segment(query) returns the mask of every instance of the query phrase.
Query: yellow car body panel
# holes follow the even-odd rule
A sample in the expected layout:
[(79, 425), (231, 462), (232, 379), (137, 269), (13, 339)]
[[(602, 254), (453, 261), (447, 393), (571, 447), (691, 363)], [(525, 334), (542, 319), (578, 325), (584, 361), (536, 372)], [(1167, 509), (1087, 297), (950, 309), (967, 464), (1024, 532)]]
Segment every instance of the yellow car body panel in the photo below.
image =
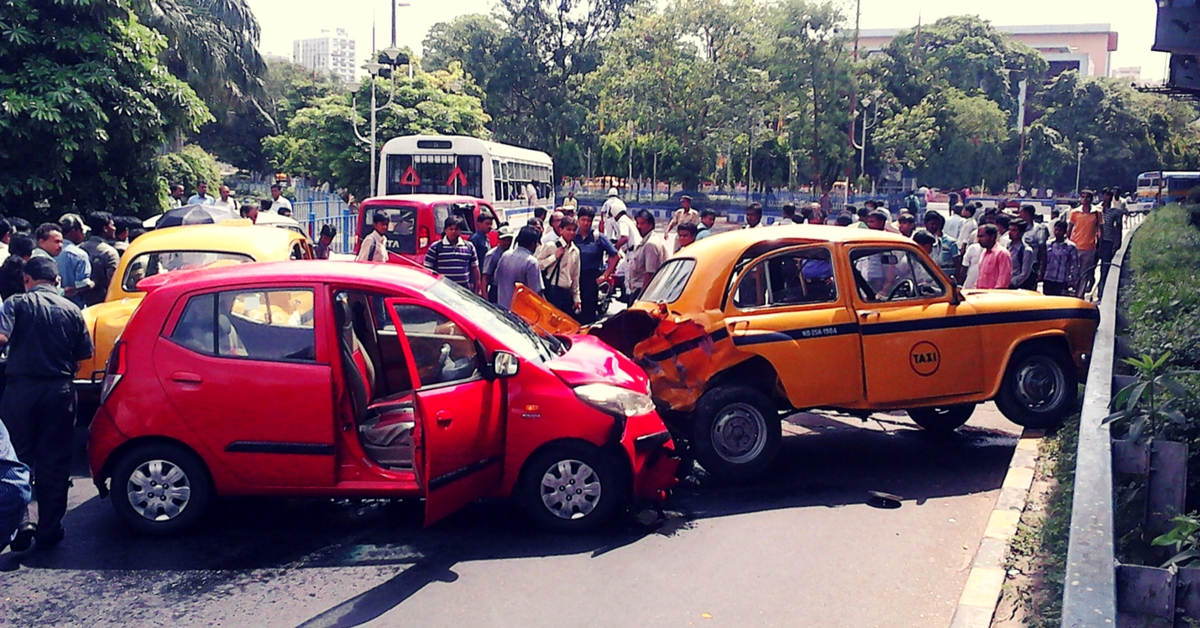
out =
[[(776, 379), (773, 385), (756, 381), (760, 388), (772, 390), (781, 405), (800, 409), (821, 407), (857, 411), (905, 409), (983, 402), (997, 396), (1010, 358), (1022, 343), (1037, 341), (1052, 343), (1068, 352), (1080, 375), (1084, 373), (1099, 317), (1096, 306), (1072, 297), (1051, 297), (1023, 290), (958, 290), (918, 246), (903, 236), (871, 230), (826, 226), (799, 225), (727, 232), (697, 241), (671, 259), (694, 260), (695, 266), (681, 292), (670, 302), (637, 301), (628, 310), (593, 326), (589, 331), (635, 358), (649, 373), (655, 398), (677, 412), (690, 412), (704, 393), (741, 368), (758, 376), (765, 360)], [(822, 302), (798, 302), (742, 308), (736, 304), (743, 283), (754, 281), (754, 268), (786, 255), (828, 255), (837, 294)], [(902, 257), (909, 268), (925, 267), (925, 280), (909, 288), (930, 293), (895, 297), (868, 294), (863, 270), (871, 271), (869, 261), (890, 259)], [(514, 306), (514, 312), (551, 334), (579, 327), (570, 318), (534, 296)], [(878, 279), (886, 283), (887, 267)]]
[[(96, 384), (101, 377), (113, 347), (145, 293), (136, 289), (136, 277), (130, 275), (132, 262), (145, 254), (169, 254), (175, 252), (194, 252), (243, 255), (254, 261), (278, 261), (298, 258), (312, 259), (312, 245), (303, 234), (291, 230), (248, 224), (234, 224), (230, 221), (219, 225), (198, 225), (167, 228), (146, 233), (132, 242), (122, 256), (104, 302), (83, 309), (83, 316), (95, 347), (92, 358), (80, 361), (76, 376), (77, 384)], [(230, 260), (217, 260), (212, 266), (238, 263)]]

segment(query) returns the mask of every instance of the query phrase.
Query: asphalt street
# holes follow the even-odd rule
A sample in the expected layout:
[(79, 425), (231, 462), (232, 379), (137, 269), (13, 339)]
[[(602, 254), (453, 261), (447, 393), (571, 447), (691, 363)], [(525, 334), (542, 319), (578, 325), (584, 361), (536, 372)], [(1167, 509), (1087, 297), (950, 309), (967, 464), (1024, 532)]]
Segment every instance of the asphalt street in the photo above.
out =
[[(222, 501), (200, 531), (177, 538), (141, 538), (125, 530), (85, 476), (81, 432), (65, 542), (58, 548), (19, 555), (0, 553), (0, 623), (17, 626), (177, 625), (246, 626), (939, 626), (948, 625), (1016, 443), (1017, 429), (988, 404), (956, 435), (938, 438), (919, 431), (903, 415), (879, 414), (867, 423), (845, 416), (798, 414), (788, 420), (781, 457), (765, 478), (746, 485), (720, 485), (702, 475), (676, 490), (661, 513), (643, 512), (601, 535), (561, 536), (537, 532), (509, 502), (478, 503), (426, 530), (420, 527), (420, 504), (367, 501), (244, 499)], [(899, 508), (872, 507), (868, 491), (883, 491), (903, 498)]]

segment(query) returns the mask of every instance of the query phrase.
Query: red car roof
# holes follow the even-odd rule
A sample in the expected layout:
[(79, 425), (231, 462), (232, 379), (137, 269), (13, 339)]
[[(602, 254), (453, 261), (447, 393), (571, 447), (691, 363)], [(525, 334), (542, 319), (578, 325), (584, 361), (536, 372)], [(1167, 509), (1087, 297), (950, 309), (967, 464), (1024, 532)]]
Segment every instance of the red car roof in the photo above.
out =
[(410, 194), (406, 195), (392, 195), (371, 197), (362, 201), (361, 206), (401, 202), (406, 202), (418, 204), (451, 203), (481, 203), (482, 199), (470, 196), (458, 195), (430, 194)]
[(299, 283), (320, 282), (363, 282), (422, 291), (428, 288), (437, 278), (431, 273), (418, 267), (395, 264), (378, 264), (317, 260), (298, 260), (245, 264), (162, 275), (163, 279), (157, 282), (156, 288), (166, 285), (182, 291), (215, 287), (230, 288), (253, 283), (295, 281)]

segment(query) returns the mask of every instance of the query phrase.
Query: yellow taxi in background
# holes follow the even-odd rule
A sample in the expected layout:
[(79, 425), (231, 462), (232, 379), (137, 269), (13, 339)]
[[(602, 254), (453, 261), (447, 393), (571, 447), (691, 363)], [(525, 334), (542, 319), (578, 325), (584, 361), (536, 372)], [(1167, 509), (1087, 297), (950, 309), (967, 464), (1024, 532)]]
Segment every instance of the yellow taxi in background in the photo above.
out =
[[(780, 448), (782, 417), (801, 409), (831, 409), (864, 416), (874, 411), (904, 410), (926, 430), (951, 431), (966, 423), (977, 404), (993, 399), (1007, 418), (1022, 426), (1041, 428), (1057, 425), (1073, 410), (1099, 318), (1098, 308), (1082, 300), (1019, 290), (959, 290), (912, 240), (885, 232), (827, 226), (800, 225), (728, 232), (697, 241), (666, 262), (631, 308), (593, 326), (589, 331), (635, 359), (650, 374), (653, 397), (678, 440), (688, 440), (697, 459), (711, 474), (739, 480), (762, 472)], [(552, 334), (570, 331), (574, 321), (521, 290), (513, 311)]]
[(123, 255), (108, 291), (105, 302), (85, 308), (82, 313), (95, 347), (94, 357), (80, 362), (75, 381), (82, 402), (98, 398), (100, 382), (111, 350), (145, 293), (137, 288), (138, 282), (149, 276), (183, 270), (264, 261), (313, 259), (312, 245), (304, 234), (293, 230), (254, 225), (247, 220), (236, 220), (214, 225), (200, 225), (173, 227), (149, 232), (134, 240)]

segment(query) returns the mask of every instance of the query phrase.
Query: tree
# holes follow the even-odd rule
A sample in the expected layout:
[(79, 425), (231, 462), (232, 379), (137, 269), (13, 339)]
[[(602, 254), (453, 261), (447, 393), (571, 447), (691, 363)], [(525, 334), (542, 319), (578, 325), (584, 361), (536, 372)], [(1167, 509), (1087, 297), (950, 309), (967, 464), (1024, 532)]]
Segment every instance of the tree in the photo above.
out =
[(884, 49), (885, 56), (874, 59), (871, 64), (873, 74), (904, 107), (912, 107), (931, 93), (947, 88), (956, 88), (969, 96), (982, 95), (995, 102), (1006, 112), (1015, 113), (1017, 98), (1017, 86), (1022, 79), (1027, 79), (1030, 85), (1036, 86), (1048, 70), (1048, 63), (1032, 48), (1007, 38), (987, 21), (975, 16), (962, 15), (943, 18), (928, 26), (900, 33)]
[(434, 26), (424, 43), (430, 68), (447, 68), (450, 61), (459, 61), (483, 91), (487, 111), (492, 117), (496, 140), (551, 152), (560, 168), (566, 163), (577, 164), (581, 145), (594, 146), (594, 136), (586, 126), (589, 112), (595, 109), (595, 95), (583, 88), (586, 79), (602, 62), (601, 46), (620, 24), (637, 0), (501, 0), (495, 16), (470, 15)]
[(161, 190), (154, 157), (169, 135), (194, 129), (212, 117), (189, 85), (171, 76), (156, 57), (165, 48), (165, 40), (130, 13), (119, 0), (11, 0), (0, 7), (0, 171), (0, 196), (7, 211), (35, 219), (41, 217), (34, 205), (49, 206), (48, 214), (56, 217), (64, 211), (118, 210), (148, 215), (160, 208)]
[(982, 95), (969, 96), (955, 89), (950, 89), (943, 93), (944, 98), (938, 104), (939, 111), (944, 117), (941, 134), (936, 145), (938, 150), (929, 159), (923, 172), (927, 180), (934, 185), (951, 188), (987, 181), (995, 188), (1015, 177), (1015, 161), (1011, 170), (1001, 156), (1002, 149), (1008, 137), (1007, 117), (997, 103)]
[[(1086, 187), (1117, 186), (1132, 187), (1139, 172), (1175, 167), (1193, 169), (1200, 165), (1200, 156), (1196, 148), (1200, 141), (1200, 133), (1194, 125), (1196, 112), (1192, 107), (1160, 95), (1140, 93), (1118, 80), (1105, 78), (1080, 78), (1076, 72), (1067, 72), (1058, 76), (1045, 90), (1040, 99), (1046, 113), (1038, 122), (1060, 134), (1070, 157), (1068, 161), (1073, 167), (1077, 142), (1083, 142), (1085, 153), (1083, 158), (1082, 185)], [(1059, 189), (1074, 189), (1074, 167), (1040, 169), (1042, 160), (1035, 162), (1034, 175)], [(1026, 159), (1038, 155), (1031, 150)]]
[[(361, 122), (369, 117), (370, 80), (366, 79), (360, 85), (352, 100), (352, 94), (334, 94), (321, 98), (296, 112), (284, 133), (263, 138), (263, 147), (272, 167), (279, 171), (312, 177), (336, 188), (347, 188), (359, 198), (370, 196), (369, 147), (358, 141), (354, 133), (353, 120), (357, 117), (362, 133), (370, 132)], [(386, 103), (395, 81), (394, 98), (377, 116), (378, 145), (392, 137), (417, 134), (438, 134), (488, 137), (485, 125), (488, 120), (478, 97), (469, 93), (476, 90), (457, 63), (453, 63), (448, 71), (417, 72), (411, 81), (405, 76), (376, 80), (381, 102)]]
[(254, 171), (262, 171), (268, 168), (267, 158), (263, 151), (262, 138), (283, 133), (298, 110), (311, 106), (320, 99), (345, 90), (339, 78), (331, 73), (315, 71), (287, 61), (268, 61), (261, 98), (255, 100), (258, 106), (246, 106), (230, 111), (224, 120), (215, 121), (203, 127), (196, 139), (199, 144), (233, 166)]
[(227, 110), (238, 108), (260, 95), (265, 65), (257, 49), (260, 35), (259, 25), (246, 0), (130, 0), (130, 6), (146, 25), (156, 30), (167, 38), (168, 45), (159, 52), (171, 74), (188, 82), (209, 106), (223, 115)]
[(215, 191), (222, 183), (218, 165), (215, 158), (197, 145), (185, 145), (179, 151), (166, 154), (158, 158), (159, 171), (163, 180), (170, 184), (176, 183), (181, 184), (188, 190), (195, 190), (197, 183), (203, 181), (207, 183), (210, 190)]
[(926, 97), (914, 106), (901, 110), (882, 121), (877, 130), (873, 132), (873, 140), (880, 154), (884, 156), (884, 162), (899, 164), (910, 170), (920, 170), (933, 155), (936, 146), (942, 135), (942, 129), (939, 117), (938, 105), (933, 97)]

